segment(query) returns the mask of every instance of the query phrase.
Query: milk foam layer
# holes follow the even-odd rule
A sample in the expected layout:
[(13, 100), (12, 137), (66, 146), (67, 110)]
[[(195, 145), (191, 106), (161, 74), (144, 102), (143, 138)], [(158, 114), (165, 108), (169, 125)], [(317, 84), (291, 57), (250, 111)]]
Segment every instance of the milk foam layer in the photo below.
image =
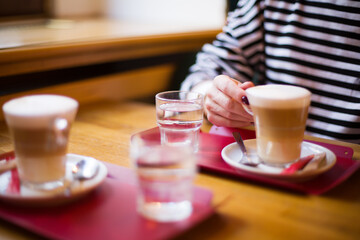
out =
[(246, 90), (247, 95), (249, 99), (250, 105), (262, 107), (281, 108), (290, 108), (301, 107), (305, 106), (309, 104), (310, 100), (311, 93), (307, 89), (299, 87), (294, 86), (275, 84), (270, 85), (265, 85), (253, 87)]
[(53, 121), (57, 117), (61, 117), (66, 119), (71, 122), (72, 122), (75, 117), (76, 112), (78, 107), (78, 102), (71, 98), (65, 96), (55, 95), (32, 95), (14, 99), (7, 102), (3, 105), (3, 109), (7, 123), (12, 126), (20, 126), (25, 128), (30, 127), (30, 128), (39, 127), (46, 127), (49, 125), (49, 121)]

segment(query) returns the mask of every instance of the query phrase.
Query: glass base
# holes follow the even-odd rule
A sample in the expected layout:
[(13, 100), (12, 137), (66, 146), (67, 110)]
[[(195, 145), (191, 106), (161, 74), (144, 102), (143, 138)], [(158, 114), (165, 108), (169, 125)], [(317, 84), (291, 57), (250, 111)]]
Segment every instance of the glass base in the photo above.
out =
[(183, 220), (187, 218), (191, 215), (193, 209), (191, 201), (182, 201), (180, 202), (157, 202), (139, 203), (138, 208), (139, 213), (141, 213), (144, 217), (161, 222), (168, 222), (179, 221)]
[(52, 182), (38, 183), (31, 182), (25, 181), (20, 182), (26, 187), (30, 189), (37, 190), (45, 191), (49, 191), (64, 187), (64, 181), (62, 178), (61, 180), (51, 181)]

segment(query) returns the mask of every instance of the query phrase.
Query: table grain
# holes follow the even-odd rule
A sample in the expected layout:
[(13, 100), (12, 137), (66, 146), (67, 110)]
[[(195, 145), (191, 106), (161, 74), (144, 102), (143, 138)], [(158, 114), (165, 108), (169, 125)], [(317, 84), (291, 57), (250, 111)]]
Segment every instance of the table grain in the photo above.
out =
[[(360, 171), (356, 172), (346, 181), (323, 195), (309, 195), (296, 193), (251, 182), (201, 171), (197, 176), (195, 183), (212, 191), (214, 195), (213, 203), (216, 213), (211, 217), (192, 229), (179, 236), (178, 239), (333, 239), (360, 239)], [(100, 160), (123, 166), (129, 167), (129, 140), (131, 135), (156, 126), (155, 109), (154, 105), (140, 102), (132, 101), (128, 102), (99, 102), (85, 105), (80, 107), (76, 120), (72, 127), (68, 152), (95, 157)], [(0, 225), (0, 239), (37, 239), (41, 237), (1, 220)], [(0, 122), (0, 152), (12, 151), (12, 146), (7, 128), (4, 122)], [(360, 146), (358, 145), (310, 137), (308, 139), (339, 144), (352, 147), (355, 153), (353, 158), (359, 161)], [(210, 127), (209, 123), (205, 123), (202, 130), (207, 131)]]

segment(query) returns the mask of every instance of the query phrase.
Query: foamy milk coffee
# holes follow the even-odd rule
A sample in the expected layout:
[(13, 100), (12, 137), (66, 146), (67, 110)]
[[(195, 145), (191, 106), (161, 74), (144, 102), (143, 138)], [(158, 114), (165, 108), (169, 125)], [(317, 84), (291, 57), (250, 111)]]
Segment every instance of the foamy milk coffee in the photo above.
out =
[(257, 151), (260, 158), (265, 162), (269, 164), (281, 165), (295, 161), (300, 157), (301, 151), (301, 144), (303, 140), (311, 94), (309, 91), (304, 88), (286, 85), (275, 85), (266, 85), (253, 87), (246, 90), (246, 94), (249, 100), (250, 105), (253, 112), (256, 132), (257, 146)]
[(21, 181), (24, 185), (32, 188), (49, 190), (62, 186), (65, 176), (67, 146), (70, 126), (74, 119), (77, 111), (78, 105), (77, 101), (68, 97), (57, 95), (31, 95), (7, 101), (3, 106), (3, 109), (6, 121), (13, 139), (18, 170)]

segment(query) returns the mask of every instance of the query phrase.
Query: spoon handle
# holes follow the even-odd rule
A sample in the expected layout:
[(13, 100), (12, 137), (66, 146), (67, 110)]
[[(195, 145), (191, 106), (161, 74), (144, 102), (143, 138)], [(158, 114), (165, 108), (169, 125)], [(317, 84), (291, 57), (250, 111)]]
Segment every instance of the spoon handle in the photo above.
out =
[(240, 159), (240, 163), (248, 166), (255, 167), (259, 164), (259, 163), (251, 161), (249, 157), (248, 156), (247, 151), (242, 138), (239, 132), (234, 132), (232, 133), (234, 138), (238, 144), (240, 148), (244, 155), (243, 154), (243, 158)]
[(232, 133), (234, 138), (238, 144), (242, 152), (246, 155), (247, 155), (247, 151), (242, 138), (239, 132), (234, 132)]

